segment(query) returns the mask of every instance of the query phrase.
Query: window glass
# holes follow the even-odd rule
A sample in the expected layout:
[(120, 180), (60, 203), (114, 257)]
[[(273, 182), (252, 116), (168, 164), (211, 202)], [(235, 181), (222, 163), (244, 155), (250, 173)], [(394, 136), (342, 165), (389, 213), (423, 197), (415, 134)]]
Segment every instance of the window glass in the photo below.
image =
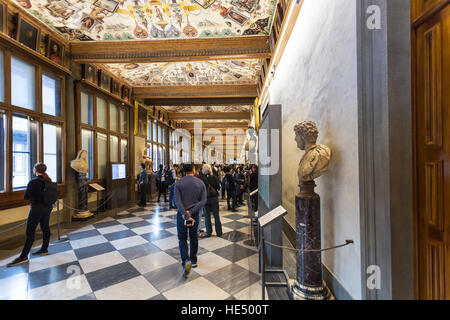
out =
[(88, 177), (89, 181), (94, 179), (94, 146), (93, 131), (82, 129), (82, 149), (87, 151), (87, 161), (89, 165), (89, 170)]
[(162, 127), (162, 143), (165, 144), (166, 144), (166, 128), (164, 127)]
[(118, 109), (116, 105), (114, 104), (110, 104), (110, 130), (113, 131), (118, 131)]
[(157, 142), (157, 125), (154, 121), (153, 124), (153, 133), (152, 140), (155, 142)]
[(96, 98), (97, 106), (97, 127), (107, 129), (107, 102), (103, 99), (98, 97)]
[(58, 77), (54, 77), (43, 73), (42, 78), (42, 111), (47, 114), (55, 116), (61, 116), (61, 79)]
[(147, 142), (149, 143), (147, 143), (149, 147), (147, 150), (147, 154), (150, 158), (154, 158), (152, 156), (152, 149), (153, 151), (152, 147), (152, 143)]
[(13, 189), (23, 188), (26, 187), (32, 176), (32, 169), (37, 160), (37, 127), (35, 121), (31, 121), (26, 116), (18, 115), (14, 115), (12, 121), (12, 133), (13, 143), (12, 147), (13, 167), (13, 186), (12, 184)]
[(162, 139), (161, 126), (158, 125), (157, 128), (158, 126), (158, 142), (161, 143), (162, 143)]
[(158, 165), (157, 150), (157, 146), (155, 145), (153, 145), (153, 157), (154, 167), (154, 171), (157, 171), (158, 169)]
[[(121, 162), (127, 162), (128, 154), (127, 143), (127, 139), (121, 139)], [(150, 149), (149, 149), (150, 151), (152, 150)]]
[(119, 162), (119, 151), (118, 153), (119, 147), (119, 140), (117, 136), (110, 136), (110, 162)]
[(13, 105), (32, 110), (35, 110), (36, 100), (35, 98), (36, 94), (36, 88), (35, 69), (34, 65), (29, 64), (13, 56), (11, 58), (11, 102)]
[(93, 98), (91, 94), (88, 94), (84, 92), (81, 92), (81, 113), (82, 123), (93, 125)]
[(120, 114), (121, 124), (120, 132), (122, 133), (126, 133), (128, 131), (127, 128), (127, 111), (124, 109), (120, 109)]
[(106, 177), (106, 173), (107, 153), (107, 137), (105, 134), (97, 133), (97, 161), (98, 179), (102, 179)]
[(0, 101), (3, 102), (4, 102), (4, 90), (5, 92), (4, 85), (4, 58), (3, 51), (0, 50)]
[(152, 140), (152, 120), (150, 120), (148, 121), (148, 125), (147, 129), (148, 127), (147, 138), (148, 140)]
[(47, 173), (53, 182), (62, 183), (62, 145), (61, 132), (61, 128), (62, 127), (43, 123), (43, 127), (44, 145), (44, 156), (43, 160), (47, 167)]
[(7, 125), (6, 117), (6, 113), (2, 110), (0, 110), (0, 191), (4, 191), (5, 189), (6, 179), (5, 175), (6, 161), (6, 123)]

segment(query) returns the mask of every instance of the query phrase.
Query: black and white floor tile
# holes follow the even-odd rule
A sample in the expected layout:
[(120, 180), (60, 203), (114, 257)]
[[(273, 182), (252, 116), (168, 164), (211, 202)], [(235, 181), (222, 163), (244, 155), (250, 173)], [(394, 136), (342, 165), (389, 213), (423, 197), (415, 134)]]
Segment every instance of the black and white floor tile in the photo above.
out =
[(249, 224), (246, 207), (240, 207), (238, 214), (227, 211), (225, 202), (221, 202), (221, 218), (224, 233), (222, 237), (216, 237), (214, 231), (212, 237), (199, 240), (198, 267), (192, 270), (188, 278), (183, 278), (176, 229), (176, 211), (170, 210), (163, 204), (152, 203), (145, 208), (134, 207), (124, 211), (113, 217), (109, 217), (68, 234), (70, 241), (51, 245), (49, 249), (50, 255), (42, 257), (31, 257), (29, 264), (11, 268), (5, 266), (13, 257), (0, 261), (0, 299), (121, 299), (261, 299), (260, 277), (258, 273), (258, 255), (254, 247), (248, 247), (243, 242), (249, 238)]

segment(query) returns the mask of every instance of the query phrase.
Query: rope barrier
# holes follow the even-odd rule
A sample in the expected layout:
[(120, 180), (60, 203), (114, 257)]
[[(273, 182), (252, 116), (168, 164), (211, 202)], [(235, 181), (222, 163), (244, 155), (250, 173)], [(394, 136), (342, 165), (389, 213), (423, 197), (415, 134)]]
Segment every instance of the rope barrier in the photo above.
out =
[[(274, 244), (270, 242), (265, 240), (264, 242), (269, 245), (275, 247), (293, 251), (298, 252), (320, 252), (327, 251), (343, 247), (354, 243), (354, 241), (352, 240), (346, 240), (346, 243), (344, 244), (338, 245), (331, 247), (320, 249), (298, 249), (280, 245)], [(261, 249), (261, 241), (260, 241), (258, 250), (260, 247)]]
[(24, 222), (18, 225), (5, 230), (0, 231), (0, 234), (2, 234), (16, 229), (23, 226), (24, 224), (25, 226), (27, 222)]

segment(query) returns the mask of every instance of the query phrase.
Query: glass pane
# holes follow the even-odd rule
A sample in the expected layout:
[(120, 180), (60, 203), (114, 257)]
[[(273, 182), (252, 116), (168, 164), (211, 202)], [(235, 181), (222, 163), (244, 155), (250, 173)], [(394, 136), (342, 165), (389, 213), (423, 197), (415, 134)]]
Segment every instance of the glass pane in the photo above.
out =
[(119, 146), (118, 144), (119, 142), (118, 137), (114, 136), (110, 136), (110, 162), (119, 162), (119, 154), (118, 150)]
[(26, 187), (32, 176), (32, 167), (37, 161), (37, 131), (36, 122), (28, 120), (26, 116), (18, 116), (13, 116), (12, 123), (12, 133), (13, 143), (12, 147), (13, 167), (13, 189), (22, 188)]
[(107, 103), (104, 99), (97, 97), (96, 101), (97, 103), (97, 127), (98, 127), (106, 129), (107, 127)]
[(121, 162), (127, 162), (128, 155), (127, 152), (128, 152), (127, 145), (127, 140), (125, 139), (121, 139)]
[(158, 165), (157, 150), (157, 146), (155, 145), (153, 145), (153, 157), (154, 167), (154, 171), (157, 171), (158, 169)]
[(147, 154), (151, 159), (152, 157), (152, 149), (153, 151), (152, 147), (152, 143), (148, 143), (149, 147), (147, 150)]
[(6, 124), (7, 124), (5, 111), (1, 110), (0, 111), (0, 191), (4, 191), (5, 189), (5, 185), (6, 181), (5, 176), (6, 152)]
[(4, 58), (3, 51), (0, 50), (0, 101), (3, 102), (4, 102)]
[(162, 135), (161, 130), (161, 126), (158, 125), (158, 142), (161, 143), (162, 141), (161, 137)]
[(152, 140), (151, 133), (152, 135), (152, 120), (149, 120), (148, 123), (148, 127), (147, 138), (148, 140)]
[(93, 99), (92, 95), (82, 92), (81, 93), (81, 113), (82, 123), (93, 125)]
[(120, 131), (122, 133), (126, 133), (128, 131), (127, 128), (127, 113), (125, 109), (120, 109), (121, 126)]
[(61, 79), (57, 77), (53, 77), (49, 75), (43, 74), (42, 77), (42, 109), (43, 113), (49, 114), (55, 116), (61, 116)]
[(13, 56), (11, 58), (11, 102), (13, 105), (28, 109), (35, 110), (36, 101), (35, 94), (36, 96), (35, 81), (36, 83), (35, 74), (35, 67)]
[(112, 104), (110, 104), (110, 130), (114, 131), (118, 131), (118, 109), (116, 105)]
[(162, 143), (165, 144), (166, 144), (166, 128), (164, 127), (162, 127)]
[(157, 142), (157, 125), (154, 121), (152, 126), (153, 128), (153, 134), (152, 138), (153, 142)]
[(88, 180), (93, 180), (94, 178), (94, 147), (93, 132), (89, 130), (82, 129), (82, 149), (87, 151), (87, 159), (89, 166)]
[(47, 173), (53, 182), (62, 183), (62, 146), (61, 131), (61, 127), (53, 125), (47, 124), (43, 124), (43, 136), (45, 137), (44, 142), (44, 162), (47, 167)]
[(99, 133), (97, 133), (97, 163), (98, 179), (102, 179), (106, 177), (106, 173), (107, 153), (107, 135)]

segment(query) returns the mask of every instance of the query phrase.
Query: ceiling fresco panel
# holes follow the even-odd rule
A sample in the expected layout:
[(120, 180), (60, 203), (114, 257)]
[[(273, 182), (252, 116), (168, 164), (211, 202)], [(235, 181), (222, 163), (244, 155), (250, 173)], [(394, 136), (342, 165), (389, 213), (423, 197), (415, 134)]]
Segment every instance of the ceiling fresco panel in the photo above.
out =
[(198, 112), (250, 112), (252, 105), (229, 105), (227, 106), (162, 106), (162, 108), (169, 112), (177, 112), (184, 113), (189, 112), (193, 113)]
[(270, 0), (144, 0), (13, 0), (23, 8), (70, 40), (75, 41), (132, 40), (141, 40), (218, 37), (224, 37), (262, 35), (268, 35), (273, 17), (276, 1)]

